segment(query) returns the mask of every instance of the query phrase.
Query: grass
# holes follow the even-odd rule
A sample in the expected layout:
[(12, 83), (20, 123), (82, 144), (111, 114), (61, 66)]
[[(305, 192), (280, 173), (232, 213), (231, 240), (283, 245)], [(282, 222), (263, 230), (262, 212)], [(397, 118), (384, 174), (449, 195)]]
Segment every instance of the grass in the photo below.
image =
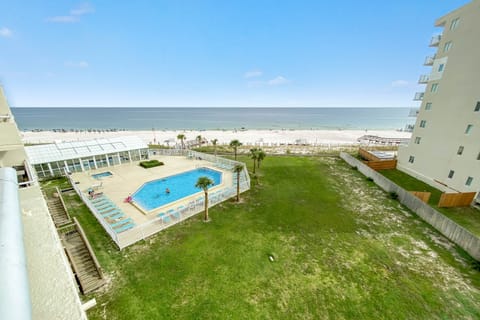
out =
[[(79, 202), (76, 196), (66, 196), (75, 216), (79, 218), (110, 281), (108, 289), (95, 295), (98, 305), (89, 312), (89, 319), (323, 319), (441, 319), (480, 318), (480, 275), (471, 265), (472, 260), (402, 206), (337, 158), (274, 157), (269, 155), (256, 177), (252, 190), (242, 196), (242, 203), (227, 202), (210, 209), (211, 223), (203, 223), (199, 215), (119, 252), (92, 217)], [(59, 181), (50, 181), (50, 186)]]
[(437, 210), (478, 236), (480, 236), (480, 211), (472, 207), (462, 207), (452, 208), (438, 207), (437, 205), (443, 192), (397, 169), (392, 169), (390, 170), (382, 170), (378, 172), (383, 175), (408, 191), (424, 191), (431, 192), (431, 196), (428, 203)]

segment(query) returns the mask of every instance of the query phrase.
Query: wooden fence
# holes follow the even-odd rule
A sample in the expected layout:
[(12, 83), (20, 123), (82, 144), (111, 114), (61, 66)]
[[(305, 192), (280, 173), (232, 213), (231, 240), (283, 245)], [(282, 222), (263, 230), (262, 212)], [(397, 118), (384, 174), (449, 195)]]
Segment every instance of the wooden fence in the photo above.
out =
[(383, 160), (366, 150), (362, 148), (359, 148), (358, 153), (360, 157), (366, 160), (367, 161), (363, 161), (366, 165), (375, 170), (378, 171), (380, 170), (395, 169), (397, 164), (397, 160), (393, 159)]
[(378, 161), (365, 161), (364, 163), (371, 168), (377, 171), (381, 170), (394, 169), (395, 169), (397, 164), (397, 160), (382, 160)]
[(412, 194), (421, 200), (425, 203), (429, 203), (428, 202), (430, 198), (431, 194), (432, 193), (428, 192), (410, 191), (411, 195)]
[(377, 157), (373, 154), (366, 150), (362, 148), (359, 148), (358, 153), (360, 157), (368, 161), (381, 161), (381, 159)]
[(438, 205), (438, 207), (461, 207), (470, 206), (474, 198), (476, 193), (474, 192), (469, 192), (467, 193), (442, 193)]

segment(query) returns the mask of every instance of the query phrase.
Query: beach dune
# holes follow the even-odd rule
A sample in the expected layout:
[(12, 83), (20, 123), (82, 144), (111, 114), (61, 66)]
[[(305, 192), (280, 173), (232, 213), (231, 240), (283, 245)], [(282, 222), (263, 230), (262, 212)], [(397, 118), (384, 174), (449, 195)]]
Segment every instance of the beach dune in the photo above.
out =
[(247, 130), (243, 131), (237, 130), (207, 130), (203, 131), (191, 130), (172, 130), (168, 131), (154, 130), (148, 131), (120, 131), (116, 132), (106, 131), (89, 131), (69, 132), (39, 131), (38, 132), (26, 131), (21, 132), (22, 139), (25, 144), (52, 143), (57, 142), (76, 141), (134, 135), (139, 137), (148, 144), (157, 144), (173, 146), (180, 141), (176, 138), (180, 134), (184, 134), (187, 140), (195, 140), (197, 136), (200, 136), (209, 142), (214, 139), (218, 139), (218, 145), (227, 144), (232, 140), (237, 139), (245, 145), (263, 145), (298, 144), (321, 145), (327, 144), (338, 145), (350, 145), (357, 144), (360, 137), (367, 135), (377, 136), (385, 138), (404, 139), (409, 139), (412, 133), (392, 130)]

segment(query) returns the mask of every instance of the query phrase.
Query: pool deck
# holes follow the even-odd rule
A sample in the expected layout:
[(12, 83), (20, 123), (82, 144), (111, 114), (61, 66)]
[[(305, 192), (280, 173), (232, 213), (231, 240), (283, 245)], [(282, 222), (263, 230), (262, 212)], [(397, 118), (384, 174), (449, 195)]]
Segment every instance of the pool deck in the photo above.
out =
[[(96, 192), (101, 192), (119, 207), (126, 215), (134, 220), (135, 224), (139, 225), (154, 219), (158, 213), (167, 211), (170, 209), (175, 209), (182, 205), (187, 207), (190, 202), (203, 195), (202, 190), (195, 194), (168, 204), (155, 210), (148, 214), (145, 214), (132, 204), (124, 202), (125, 198), (136, 191), (146, 182), (180, 173), (201, 167), (207, 167), (223, 173), (221, 184), (212, 188), (211, 191), (221, 190), (232, 185), (233, 172), (224, 170), (214, 167), (212, 163), (204, 160), (189, 159), (182, 156), (154, 156), (150, 159), (157, 159), (165, 164), (162, 166), (146, 169), (139, 166), (138, 161), (133, 163), (101, 168), (85, 172), (78, 172), (72, 174), (73, 181), (78, 182), (79, 189), (86, 194), (88, 189), (101, 183), (101, 187), (95, 189)], [(91, 176), (94, 174), (102, 173), (106, 171), (112, 172), (112, 176), (96, 179)]]

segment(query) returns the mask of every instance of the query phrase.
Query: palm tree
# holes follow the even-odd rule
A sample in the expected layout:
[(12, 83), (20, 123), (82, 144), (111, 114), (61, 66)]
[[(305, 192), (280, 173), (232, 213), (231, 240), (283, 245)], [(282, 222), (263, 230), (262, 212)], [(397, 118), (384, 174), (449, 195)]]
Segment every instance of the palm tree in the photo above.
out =
[(260, 164), (262, 160), (263, 161), (266, 156), (265, 150), (264, 152), (262, 149), (259, 149), (258, 152), (257, 164), (257, 168), (260, 168)]
[(201, 146), (202, 142), (202, 136), (200, 135), (199, 134), (196, 138), (198, 145)]
[(256, 170), (256, 163), (259, 158), (259, 156), (260, 150), (256, 148), (252, 148), (254, 149), (250, 149), (250, 156), (252, 160), (253, 158), (253, 174), (255, 174)]
[(177, 140), (178, 138), (181, 142), (182, 148), (183, 149), (185, 148), (184, 141), (186, 138), (187, 137), (183, 134), (178, 134), (177, 136)]
[(237, 175), (237, 190), (236, 201), (239, 202), (240, 186), (240, 173), (243, 171), (244, 167), (243, 165), (237, 164), (236, 164), (233, 169), (233, 170)]
[(230, 142), (230, 148), (231, 146), (234, 150), (235, 160), (237, 159), (237, 152), (238, 146), (239, 148), (242, 144), (239, 140), (235, 139)]
[(209, 221), (208, 214), (208, 187), (214, 184), (214, 181), (213, 181), (209, 178), (205, 176), (201, 176), (203, 177), (199, 177), (195, 185), (196, 188), (203, 189), (205, 196), (205, 202), (204, 200), (205, 205), (205, 209), (204, 222), (208, 222)]
[(217, 145), (218, 139), (215, 139), (211, 140), (211, 141), (214, 147), (214, 154), (216, 158), (217, 155)]

